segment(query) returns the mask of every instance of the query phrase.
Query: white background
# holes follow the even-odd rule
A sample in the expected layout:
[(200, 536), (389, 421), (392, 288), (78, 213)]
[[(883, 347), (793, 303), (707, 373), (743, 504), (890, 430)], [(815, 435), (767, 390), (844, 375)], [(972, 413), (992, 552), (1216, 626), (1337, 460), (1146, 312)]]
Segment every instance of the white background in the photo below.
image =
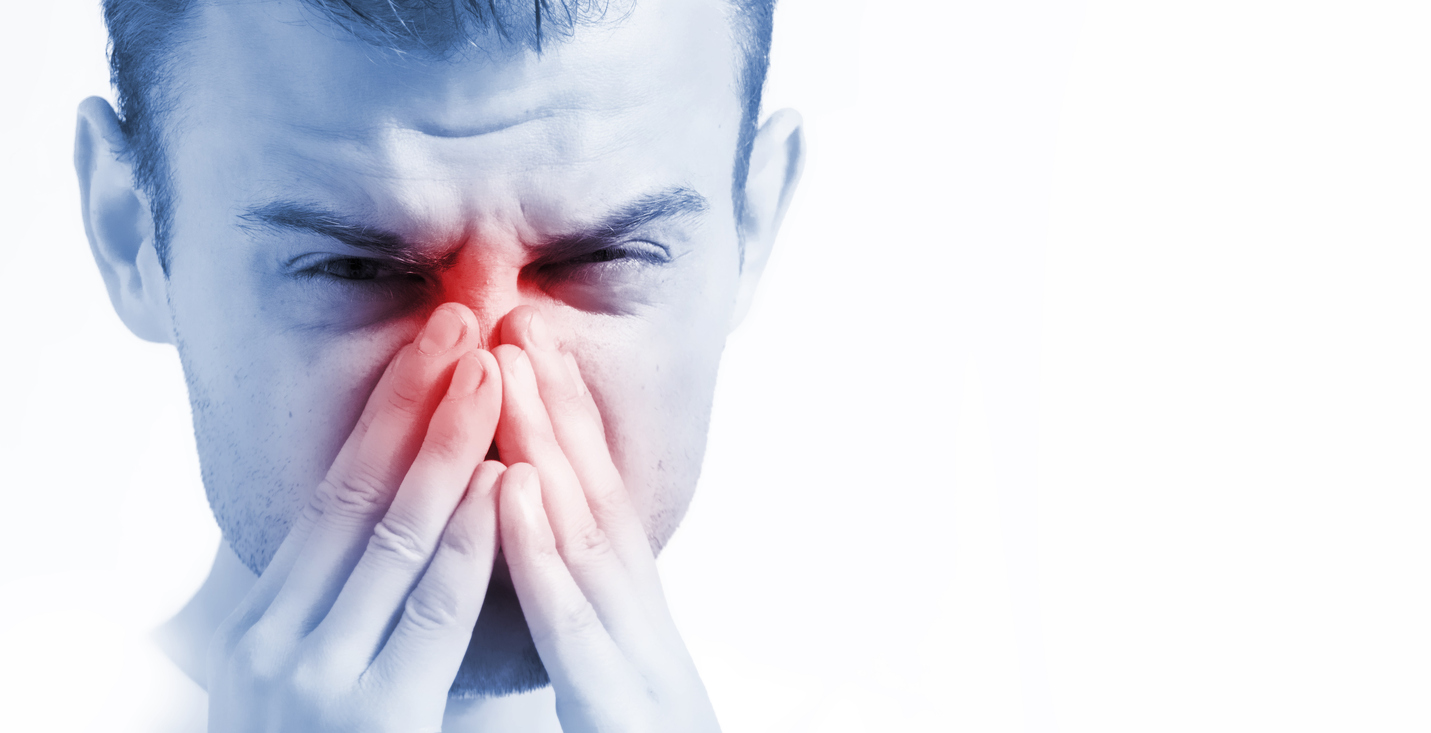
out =
[[(702, 488), (662, 563), (673, 605), (728, 731), (960, 730), (989, 731), (1426, 730), (1431, 727), (1431, 532), (1431, 341), (1431, 7), (1423, 2), (1004, 0), (908, 3), (782, 0), (768, 103), (802, 109), (808, 122), (809, 167), (755, 310), (729, 344)], [(202, 497), (180, 372), (172, 350), (137, 342), (112, 314), (84, 242), (70, 160), (74, 105), (107, 87), (98, 3), (58, 0), (7, 4), (0, 67), (3, 244), (0, 595), (0, 703), (14, 730), (101, 729), (125, 677), (121, 641), (164, 619), (197, 587), (219, 538)]]

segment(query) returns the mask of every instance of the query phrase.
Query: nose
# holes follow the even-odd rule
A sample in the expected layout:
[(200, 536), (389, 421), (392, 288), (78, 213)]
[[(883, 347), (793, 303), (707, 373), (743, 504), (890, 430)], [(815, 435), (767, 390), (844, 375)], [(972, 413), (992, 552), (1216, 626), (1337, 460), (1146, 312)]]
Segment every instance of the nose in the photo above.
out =
[(490, 349), (500, 343), (500, 330), (503, 317), (523, 303), (520, 278), (523, 263), (496, 256), (469, 256), (463, 251), (454, 266), (441, 273), (441, 302), (454, 302), (467, 306), (476, 317), (479, 325), (479, 335), (482, 348)]

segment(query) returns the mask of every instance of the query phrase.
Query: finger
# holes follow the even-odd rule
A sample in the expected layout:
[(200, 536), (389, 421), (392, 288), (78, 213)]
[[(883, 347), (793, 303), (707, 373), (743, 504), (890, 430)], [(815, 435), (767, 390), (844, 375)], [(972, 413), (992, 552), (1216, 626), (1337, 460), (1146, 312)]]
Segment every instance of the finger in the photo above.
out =
[(563, 538), (578, 536), (595, 529), (595, 522), (586, 503), (579, 480), (556, 440), (551, 423), (537, 391), (529, 357), (523, 350), (511, 345), (502, 345), (493, 350), (502, 370), (503, 398), (502, 418), (499, 424), (496, 437), (499, 453), (506, 464), (527, 463), (535, 467), (542, 478), (541, 484), (547, 511), (560, 544)]
[(416, 344), (404, 348), (399, 354), (386, 390), (374, 392), (368, 402), (377, 406), (357, 448), (332, 467), (315, 492), (313, 526), (266, 615), (276, 625), (292, 627), (305, 634), (324, 616), (363, 551), (373, 527), (386, 511), (395, 492), (421, 446), (431, 416), (447, 389), (447, 381), (459, 357), (474, 345), (479, 331), (475, 317), (467, 307), (451, 303), (442, 305), (433, 314)]
[(384, 517), (375, 525), (364, 552), (323, 621), (310, 637), (317, 646), (352, 654), (364, 667), (372, 660), (435, 551), (447, 525), (491, 443), (501, 404), (500, 374), (494, 358), (486, 351), (466, 353), (457, 364), (447, 395), (434, 414), (421, 449)]
[(432, 693), (445, 697), (460, 667), (484, 599), (498, 544), (496, 486), (505, 469), (499, 462), (488, 461), (479, 465), (463, 498), (444, 529), (432, 561), (402, 607), (402, 613), (381, 651), (362, 677), (380, 686), (399, 685), (413, 695)]
[[(599, 449), (590, 451), (594, 460), (604, 460), (612, 473), (617, 473), (615, 481), (607, 485), (610, 490), (603, 492), (587, 492), (588, 502), (597, 521), (611, 539), (613, 546), (625, 565), (653, 617), (664, 620), (664, 626), (672, 638), (679, 638), (669, 611), (661, 584), (653, 550), (643, 523), (611, 459), (602, 435)], [(582, 394), (591, 395), (583, 381), (574, 357), (569, 353), (564, 354), (573, 381)], [(580, 420), (580, 415), (572, 415), (567, 418), (573, 422)], [(595, 425), (600, 431), (600, 422)]]
[(499, 442), (505, 429), (509, 442), (499, 443), (501, 454), (511, 462), (529, 462), (540, 478), (543, 507), (561, 560), (603, 623), (621, 647), (639, 658), (646, 658), (656, 640), (651, 629), (665, 630), (666, 624), (656, 622), (663, 607), (658, 584), (638, 584), (608, 536), (587, 509), (581, 487), (554, 436), (538, 391), (530, 362), (521, 351), (509, 346), (499, 347), (499, 362), (505, 358), (503, 381), (503, 425), (499, 427)]
[[(650, 627), (650, 620), (633, 615), (630, 605), (633, 601), (644, 606), (644, 616), (663, 613), (665, 606), (655, 567), (637, 519), (622, 527), (620, 538), (625, 547), (619, 547), (589, 509), (583, 489), (554, 434), (551, 420), (541, 398), (532, 364), (526, 353), (512, 346), (500, 346), (496, 353), (503, 366), (503, 419), (498, 431), (499, 450), (508, 463), (521, 461), (533, 464), (541, 478), (543, 500), (558, 549), (584, 592), (625, 643), (634, 643), (644, 635), (628, 636), (625, 631)], [(588, 436), (603, 443), (605, 438)]]
[(611, 456), (599, 410), (592, 394), (582, 379), (574, 356), (559, 350), (542, 315), (535, 308), (523, 307), (513, 311), (503, 322), (503, 341), (521, 346), (529, 356), (540, 396), (545, 407), (557, 442), (577, 476), (590, 510), (599, 525), (607, 534), (628, 566), (643, 570), (647, 580), (657, 583), (651, 547), (643, 525)]
[(501, 545), (524, 616), (541, 659), (560, 699), (596, 708), (602, 700), (618, 700), (634, 674), (632, 666), (615, 643), (561, 559), (543, 502), (544, 495), (536, 469), (526, 464), (513, 464), (503, 476), (498, 498)]
[(539, 475), (542, 500), (557, 550), (573, 579), (619, 645), (637, 660), (657, 660), (657, 646), (675, 632), (650, 557), (650, 548), (645, 548), (645, 566), (635, 575), (587, 508), (581, 486), (557, 442), (537, 388), (537, 378), (525, 353), (510, 345), (498, 347), (498, 362), (502, 362), (502, 424), (498, 426), (498, 449), (507, 462), (529, 462)]

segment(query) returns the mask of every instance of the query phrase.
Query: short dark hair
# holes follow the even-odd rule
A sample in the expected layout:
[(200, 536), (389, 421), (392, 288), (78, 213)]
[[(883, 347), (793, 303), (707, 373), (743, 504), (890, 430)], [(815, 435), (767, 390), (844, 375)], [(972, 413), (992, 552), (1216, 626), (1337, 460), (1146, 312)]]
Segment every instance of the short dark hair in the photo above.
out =
[[(104, 17), (109, 33), (111, 81), (116, 90), (120, 122), (134, 165), (135, 183), (148, 197), (155, 231), (155, 246), (166, 277), (169, 271), (169, 249), (174, 193), (167, 161), (163, 119), (172, 106), (166, 94), (172, 90), (166, 83), (176, 58), (175, 50), (183, 41), (184, 22), (197, 0), (103, 0)], [(544, 37), (568, 37), (584, 22), (602, 17), (607, 9), (604, 0), (448, 0), (301, 0), (364, 41), (400, 52), (447, 58), (480, 32), (489, 33), (504, 41), (540, 50)], [(712, 0), (725, 3), (732, 12), (732, 30), (739, 54), (738, 84), (742, 100), (742, 116), (733, 171), (732, 189), (737, 224), (744, 218), (744, 187), (768, 64), (775, 0)]]

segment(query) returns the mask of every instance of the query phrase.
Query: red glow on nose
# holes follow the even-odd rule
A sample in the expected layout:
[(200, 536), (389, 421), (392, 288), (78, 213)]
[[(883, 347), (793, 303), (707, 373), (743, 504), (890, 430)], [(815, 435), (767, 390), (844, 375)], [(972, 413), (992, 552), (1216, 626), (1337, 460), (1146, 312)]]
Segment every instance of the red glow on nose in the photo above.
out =
[(449, 301), (470, 309), (480, 328), (480, 342), (483, 348), (490, 348), (500, 343), (499, 332), (503, 318), (529, 298), (524, 298), (522, 279), (524, 262), (501, 256), (497, 253), (483, 250), (480, 244), (470, 243), (450, 255), (450, 260), (438, 273), (438, 300), (433, 307)]

